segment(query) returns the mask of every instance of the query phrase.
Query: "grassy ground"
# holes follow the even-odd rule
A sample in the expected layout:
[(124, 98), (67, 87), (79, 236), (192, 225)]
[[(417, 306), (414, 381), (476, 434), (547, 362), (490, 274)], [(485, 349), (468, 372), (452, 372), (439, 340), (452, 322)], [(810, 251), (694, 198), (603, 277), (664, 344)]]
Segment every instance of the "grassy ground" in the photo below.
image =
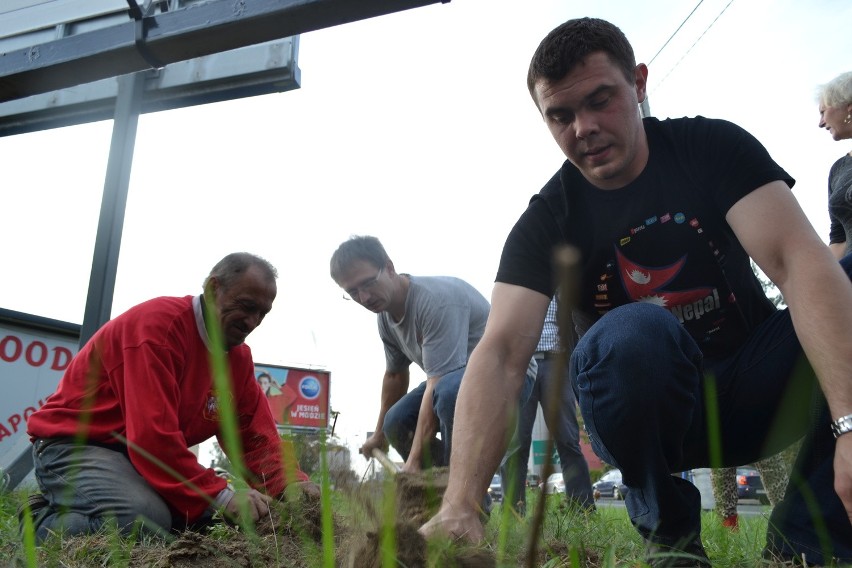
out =
[[(223, 525), (202, 535), (187, 535), (168, 542), (157, 539), (136, 541), (124, 538), (109, 529), (97, 535), (69, 539), (53, 538), (38, 548), (24, 546), (19, 539), (16, 512), (23, 495), (19, 492), (0, 496), (0, 566), (50, 566), (74, 568), (96, 566), (146, 567), (199, 566), (274, 566), (306, 568), (340, 566), (370, 567), (375, 566), (514, 566), (607, 568), (612, 567), (642, 567), (643, 543), (631, 526), (623, 508), (601, 507), (591, 515), (567, 508), (558, 497), (549, 497), (537, 553), (531, 562), (528, 543), (532, 516), (520, 518), (496, 505), (488, 524), (486, 543), (472, 551), (460, 549), (451, 543), (430, 543), (423, 562), (404, 560), (417, 539), (411, 528), (397, 523), (377, 523), (389, 528), (393, 535), (380, 528), (373, 532), (363, 528), (371, 525), (370, 517), (352, 491), (335, 491), (331, 499), (335, 520), (335, 562), (322, 555), (321, 535), (314, 538), (293, 530), (282, 520), (275, 524), (275, 536), (251, 534)], [(713, 565), (720, 568), (761, 566), (769, 568), (784, 565), (765, 561), (760, 558), (767, 524), (765, 516), (741, 517), (739, 532), (733, 532), (723, 527), (713, 513), (703, 514), (703, 541)], [(352, 551), (371, 538), (382, 543), (373, 553), (357, 557)], [(538, 494), (530, 493), (530, 511), (534, 510)]]

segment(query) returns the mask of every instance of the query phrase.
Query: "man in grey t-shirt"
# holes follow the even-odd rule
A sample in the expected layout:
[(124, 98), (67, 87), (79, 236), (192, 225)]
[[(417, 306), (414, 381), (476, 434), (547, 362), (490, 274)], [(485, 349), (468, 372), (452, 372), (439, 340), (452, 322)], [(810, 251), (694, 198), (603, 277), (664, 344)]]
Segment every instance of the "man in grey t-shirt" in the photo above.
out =
[[(370, 236), (356, 236), (342, 243), (333, 255), (330, 264), (331, 276), (349, 298), (377, 314), (379, 333), (385, 347), (386, 365), (382, 386), (380, 411), (375, 431), (359, 450), (368, 458), (374, 448), (386, 448), (388, 441), (405, 460), (404, 471), (418, 471), (423, 467), (448, 465), (456, 398), (469, 355), (482, 337), (490, 307), (488, 301), (472, 286), (461, 279), (443, 276), (419, 277), (398, 273), (379, 240)], [(409, 367), (412, 362), (421, 367), (428, 379), (409, 392)]]

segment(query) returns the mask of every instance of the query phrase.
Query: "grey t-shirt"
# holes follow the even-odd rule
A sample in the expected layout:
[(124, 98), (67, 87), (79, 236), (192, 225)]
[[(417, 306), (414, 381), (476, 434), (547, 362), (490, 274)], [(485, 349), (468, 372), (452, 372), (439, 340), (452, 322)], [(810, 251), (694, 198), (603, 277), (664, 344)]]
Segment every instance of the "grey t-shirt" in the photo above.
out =
[(466, 366), (469, 355), (482, 337), (490, 309), (490, 303), (476, 289), (461, 279), (446, 276), (418, 277), (407, 275), (410, 280), (404, 316), (401, 321), (395, 323), (388, 312), (378, 314), (379, 333), (385, 347), (387, 371), (398, 372), (406, 370), (412, 362), (421, 367), (428, 377), (442, 376)]

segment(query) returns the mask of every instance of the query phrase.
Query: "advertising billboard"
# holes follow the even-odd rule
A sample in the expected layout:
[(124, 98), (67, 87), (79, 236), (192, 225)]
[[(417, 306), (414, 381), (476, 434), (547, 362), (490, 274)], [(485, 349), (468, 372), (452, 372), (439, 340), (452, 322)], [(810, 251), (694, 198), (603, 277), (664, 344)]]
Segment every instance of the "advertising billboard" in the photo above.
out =
[(329, 423), (330, 375), (329, 371), (296, 368), (255, 363), (255, 377), (266, 396), (277, 424), (282, 428), (306, 429), (315, 430), (327, 428)]
[(79, 326), (0, 308), (0, 401), (0, 472), (9, 469), (22, 452), (27, 450), (29, 442), (26, 432), (26, 421), (56, 389), (64, 371), (78, 350)]

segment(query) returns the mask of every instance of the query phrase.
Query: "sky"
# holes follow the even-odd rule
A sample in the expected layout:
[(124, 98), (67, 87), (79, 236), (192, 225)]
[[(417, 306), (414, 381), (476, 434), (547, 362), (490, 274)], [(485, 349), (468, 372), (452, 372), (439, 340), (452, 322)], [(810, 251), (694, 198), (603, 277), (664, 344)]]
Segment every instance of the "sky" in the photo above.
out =
[[(819, 234), (828, 241), (827, 176), (830, 165), (851, 147), (819, 128), (815, 88), (850, 68), (852, 5), (846, 0), (652, 0), (646, 1), (454, 0), (310, 33), (300, 36), (301, 88), (290, 92), (150, 114), (140, 117), (113, 306), (113, 316), (153, 296), (197, 294), (210, 267), (228, 252), (247, 250), (269, 259), (281, 272), (274, 310), (247, 340), (258, 363), (324, 368), (331, 372), (331, 406), (339, 413), (336, 434), (354, 450), (375, 426), (385, 360), (373, 315), (343, 296), (328, 274), (328, 259), (339, 244), (353, 234), (371, 234), (382, 240), (398, 271), (419, 275), (452, 275), (467, 280), (489, 298), (504, 239), (530, 199), (564, 161), (526, 91), (525, 76), (530, 57), (545, 34), (567, 19), (584, 16), (604, 17), (624, 30), (640, 62), (649, 63), (650, 114), (661, 118), (699, 115), (733, 121), (753, 133), (797, 182), (793, 191)], [(4, 270), (0, 282), (0, 307), (80, 324), (84, 311), (112, 125), (102, 122), (0, 139), (0, 236)], [(412, 365), (412, 388), (425, 376)], [(367, 463), (355, 461), (358, 475)]]

